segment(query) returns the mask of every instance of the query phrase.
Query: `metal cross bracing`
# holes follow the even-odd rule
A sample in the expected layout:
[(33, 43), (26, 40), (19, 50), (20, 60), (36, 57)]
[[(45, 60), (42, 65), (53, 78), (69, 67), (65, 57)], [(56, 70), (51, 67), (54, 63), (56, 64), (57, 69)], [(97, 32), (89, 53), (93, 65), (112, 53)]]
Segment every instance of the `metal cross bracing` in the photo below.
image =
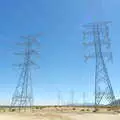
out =
[(104, 104), (111, 104), (114, 100), (115, 102), (115, 98), (111, 83), (109, 77), (106, 65), (106, 61), (112, 60), (112, 53), (110, 51), (110, 45), (109, 32), (109, 28), (108, 24), (111, 22), (100, 22), (96, 23), (91, 23), (84, 26), (85, 30), (85, 32), (83, 32), (85, 42), (83, 42), (84, 46), (89, 47), (93, 47), (93, 51), (91, 54), (90, 52), (86, 55), (85, 56), (85, 60), (88, 60), (90, 58), (94, 58), (95, 56), (96, 60), (95, 77), (95, 106), (101, 105)]
[(18, 83), (12, 98), (11, 105), (10, 109), (14, 108), (18, 108), (20, 112), (21, 108), (22, 109), (26, 110), (27, 107), (32, 108), (33, 104), (33, 95), (32, 84), (31, 73), (33, 66), (38, 66), (33, 62), (32, 58), (35, 54), (35, 57), (37, 54), (37, 56), (39, 55), (39, 51), (38, 51), (33, 47), (39, 44), (38, 40), (37, 42), (37, 37), (39, 36), (28, 36), (26, 37), (22, 36), (22, 37), (25, 41), (19, 44), (23, 46), (24, 46), (24, 51), (19, 53), (15, 53), (18, 55), (22, 55), (24, 59), (22, 64), (17, 65), (20, 67), (21, 71), (21, 72)]

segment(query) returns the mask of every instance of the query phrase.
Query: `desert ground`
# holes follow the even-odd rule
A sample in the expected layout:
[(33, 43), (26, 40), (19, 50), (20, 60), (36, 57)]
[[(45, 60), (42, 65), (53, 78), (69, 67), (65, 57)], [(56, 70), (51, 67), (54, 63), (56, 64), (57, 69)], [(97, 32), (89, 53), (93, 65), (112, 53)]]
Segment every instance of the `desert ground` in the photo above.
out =
[(0, 120), (120, 120), (120, 113), (118, 112), (117, 112), (110, 110), (103, 109), (99, 109), (99, 112), (92, 112), (92, 109), (88, 108), (90, 109), (81, 108), (81, 110), (76, 108), (77, 109), (73, 108), (75, 109), (71, 108), (67, 108), (67, 107), (63, 109), (57, 108), (58, 109), (54, 108), (46, 108), (41, 110), (41, 109), (39, 110), (37, 109), (32, 112), (15, 112), (17, 111), (13, 112), (5, 111), (4, 112), (0, 112)]

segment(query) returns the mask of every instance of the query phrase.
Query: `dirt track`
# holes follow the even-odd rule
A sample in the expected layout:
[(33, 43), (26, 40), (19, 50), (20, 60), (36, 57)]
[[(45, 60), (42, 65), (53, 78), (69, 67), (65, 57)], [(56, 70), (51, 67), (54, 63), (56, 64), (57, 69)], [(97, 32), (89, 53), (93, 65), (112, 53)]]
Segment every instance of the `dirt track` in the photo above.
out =
[(22, 114), (12, 113), (0, 113), (0, 120), (120, 120), (120, 115), (118, 114), (101, 114), (89, 113), (85, 114), (69, 113), (54, 113), (50, 112), (52, 113), (39, 113), (29, 114), (31, 113), (24, 114), (20, 113)]

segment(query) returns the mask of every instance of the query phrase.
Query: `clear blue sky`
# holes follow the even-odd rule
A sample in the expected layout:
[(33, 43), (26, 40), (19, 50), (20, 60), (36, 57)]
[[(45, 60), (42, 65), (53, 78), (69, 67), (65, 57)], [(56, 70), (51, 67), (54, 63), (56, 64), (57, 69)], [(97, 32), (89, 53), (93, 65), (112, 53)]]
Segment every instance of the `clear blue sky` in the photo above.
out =
[(73, 90), (75, 91), (75, 102), (82, 102), (82, 95), (83, 91), (87, 95), (86, 102), (93, 101), (94, 83), (94, 75), (95, 61), (91, 60), (86, 65), (84, 62), (84, 48), (82, 45), (82, 30), (81, 25), (91, 22), (105, 20), (112, 21), (112, 26), (111, 24), (110, 29), (112, 44), (113, 60), (114, 60), (113, 64), (107, 64), (109, 70), (108, 70), (112, 85), (115, 92), (116, 96), (120, 96), (117, 94), (120, 93), (120, 83), (119, 85), (120, 77), (119, 69), (120, 63), (119, 45), (120, 31), (120, 22), (119, 12), (120, 0), (18, 0), (0, 0), (0, 104), (9, 104), (12, 95), (18, 81), (19, 73), (12, 65), (18, 62), (18, 57), (13, 55), (13, 53), (22, 49), (15, 44), (22, 40), (18, 37), (22, 35), (35, 34), (41, 32), (44, 34), (40, 37), (41, 48), (40, 49), (40, 60), (36, 61), (40, 65), (40, 69), (34, 72), (33, 73), (33, 84), (35, 104), (57, 104), (57, 90), (60, 90), (62, 92), (62, 96), (65, 102), (70, 102), (70, 91)]

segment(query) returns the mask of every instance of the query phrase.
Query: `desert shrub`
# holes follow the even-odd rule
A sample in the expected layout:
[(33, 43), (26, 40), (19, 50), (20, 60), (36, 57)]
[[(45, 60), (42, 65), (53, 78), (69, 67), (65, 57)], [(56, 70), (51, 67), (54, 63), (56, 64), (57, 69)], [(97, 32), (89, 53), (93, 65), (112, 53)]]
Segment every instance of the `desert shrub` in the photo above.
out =
[(97, 112), (99, 110), (97, 109), (96, 109), (91, 112)]
[(47, 108), (46, 107), (46, 106), (40, 106), (39, 109)]
[(90, 111), (88, 108), (86, 111)]
[(111, 111), (111, 108), (108, 108), (107, 111)]
[(5, 112), (5, 109), (3, 109), (3, 112)]
[(17, 110), (15, 109), (11, 109), (11, 112), (15, 112)]
[(41, 107), (37, 106), (34, 108), (38, 109)]
[(72, 108), (72, 110), (76, 110), (76, 108)]
[(81, 109), (81, 111), (86, 111), (83, 109)]
[(57, 108), (59, 106), (55, 105), (54, 108)]

